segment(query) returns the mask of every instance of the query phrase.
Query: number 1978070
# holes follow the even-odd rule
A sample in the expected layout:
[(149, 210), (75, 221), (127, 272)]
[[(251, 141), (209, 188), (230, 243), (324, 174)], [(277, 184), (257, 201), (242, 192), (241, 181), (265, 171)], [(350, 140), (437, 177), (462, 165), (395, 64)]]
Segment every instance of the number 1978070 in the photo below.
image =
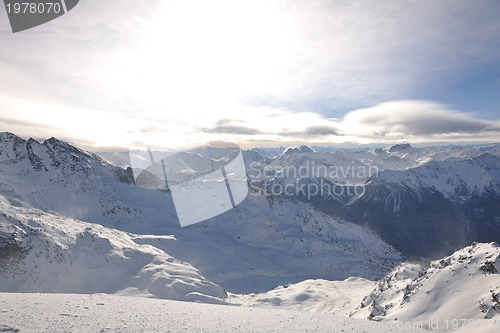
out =
[(6, 4), (7, 11), (10, 15), (11, 13), (18, 14), (46, 14), (53, 13), (58, 14), (63, 10), (60, 3), (47, 2), (43, 3), (43, 2), (39, 3), (31, 2), (24, 2), (22, 3), (15, 3), (11, 4), (11, 3)]

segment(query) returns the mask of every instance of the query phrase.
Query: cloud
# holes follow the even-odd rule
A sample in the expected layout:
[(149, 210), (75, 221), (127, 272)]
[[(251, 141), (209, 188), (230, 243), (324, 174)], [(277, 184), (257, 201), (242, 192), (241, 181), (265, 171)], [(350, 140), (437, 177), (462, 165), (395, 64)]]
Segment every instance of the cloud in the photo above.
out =
[[(32, 130), (37, 128), (40, 129), (40, 123), (22, 119), (19, 119), (11, 118), (0, 115), (0, 124), (8, 125), (12, 127), (14, 127), (18, 129), (25, 128)], [(42, 127), (46, 130), (53, 130), (51, 131), (57, 130), (57, 127), (52, 126), (48, 125), (46, 125)]]
[(333, 126), (338, 123), (320, 117), (311, 113), (293, 113), (276, 110), (270, 114), (262, 113), (259, 116), (254, 113), (245, 115), (240, 113), (240, 119), (226, 118), (219, 119), (211, 128), (203, 128), (204, 132), (212, 134), (224, 134), (253, 136), (258, 138), (246, 138), (253, 140), (271, 139), (278, 140), (298, 140), (325, 139), (331, 136), (339, 136), (338, 127)]
[(238, 112), (238, 118), (222, 118), (209, 127), (198, 126), (174, 127), (167, 123), (137, 118), (118, 117), (114, 114), (89, 110), (46, 108), (40, 105), (12, 100), (0, 94), (0, 109), (9, 110), (9, 114), (0, 114), (0, 131), (10, 131), (25, 137), (37, 135), (41, 139), (53, 136), (90, 148), (101, 146), (116, 146), (142, 149), (149, 145), (161, 148), (174, 148), (189, 144), (202, 143), (211, 140), (227, 140), (247, 147), (255, 144), (276, 145), (292, 143), (325, 144), (341, 144), (372, 143), (387, 144), (405, 141), (413, 143), (438, 142), (446, 143), (481, 142), (500, 142), (500, 121), (479, 119), (472, 114), (463, 113), (441, 104), (425, 101), (393, 101), (350, 112), (343, 118), (326, 118), (310, 113), (292, 113), (281, 110), (262, 110), (244, 109), (251, 112)]
[(288, 137), (292, 137), (306, 139), (311, 139), (324, 137), (331, 136), (340, 136), (338, 129), (330, 126), (324, 125), (326, 126), (313, 126), (307, 127), (300, 131), (284, 131), (279, 133), (280, 136)]
[(223, 134), (244, 135), (260, 135), (264, 133), (256, 128), (248, 127), (250, 126), (245, 126), (244, 122), (238, 119), (222, 118), (215, 123), (213, 127), (207, 128), (203, 128), (202, 131), (206, 133), (215, 134)]
[(332, 127), (326, 126), (311, 126), (313, 127), (308, 127), (301, 133), (305, 136), (327, 136), (332, 135), (336, 136), (340, 135), (338, 132), (338, 130)]
[(312, 139), (330, 136), (338, 136), (339, 134), (337, 129), (329, 126), (311, 126), (301, 130), (289, 131), (291, 130), (286, 130), (275, 133), (276, 132), (269, 132), (265, 133), (260, 130), (253, 128), (243, 126), (231, 125), (218, 125), (211, 128), (207, 128), (203, 129), (204, 132), (214, 134), (222, 134), (245, 135), (251, 136), (270, 135), (274, 135), (280, 137), (298, 139)]
[(347, 114), (342, 121), (342, 133), (349, 136), (379, 140), (410, 139), (421, 141), (440, 139), (445, 140), (451, 140), (459, 138), (480, 139), (500, 139), (500, 121), (476, 119), (471, 115), (459, 112), (440, 104), (423, 101), (394, 101), (380, 104), (373, 107), (354, 111)]
[(204, 129), (203, 129), (206, 133), (221, 134), (226, 134), (247, 135), (254, 135), (263, 134), (260, 130), (252, 128), (242, 126), (228, 125), (221, 125), (210, 128)]

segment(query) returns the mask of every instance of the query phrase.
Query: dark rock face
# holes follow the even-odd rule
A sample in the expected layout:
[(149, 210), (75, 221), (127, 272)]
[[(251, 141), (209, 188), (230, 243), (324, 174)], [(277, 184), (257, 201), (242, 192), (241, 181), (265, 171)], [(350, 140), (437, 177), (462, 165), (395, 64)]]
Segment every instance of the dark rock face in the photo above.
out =
[(28, 155), (28, 157), (34, 170), (39, 171), (43, 170), (47, 171), (47, 170), (42, 161), (36, 154), (33, 150), (33, 146), (35, 145), (39, 145), (39, 143), (33, 139), (29, 139), (26, 143), (26, 148)]
[[(22, 235), (17, 234), (16, 232), (10, 233), (0, 232), (0, 276), (7, 276), (11, 272), (16, 271), (30, 250), (30, 247), (22, 243), (24, 242), (20, 239)], [(6, 218), (4, 215), (2, 218)]]
[(473, 195), (470, 199), (465, 202), (460, 204), (456, 204), (457, 208), (470, 223), (470, 231), (475, 241), (482, 242), (500, 241), (500, 194), (490, 189), (486, 189), (482, 195)]
[(407, 256), (419, 256), (431, 259), (446, 255), (473, 242), (500, 242), (500, 181), (499, 176), (500, 158), (489, 154), (484, 154), (476, 158), (460, 161), (433, 161), (422, 167), (400, 171), (383, 171), (365, 185), (365, 194), (344, 207), (343, 213), (346, 220), (367, 226)]
[(123, 183), (130, 184), (134, 184), (134, 178), (133, 171), (131, 167), (129, 167), (125, 170), (118, 168), (115, 171), (115, 175), (117, 180)]
[[(500, 196), (494, 191), (484, 191), (481, 195), (473, 194), (468, 200), (450, 199), (436, 189), (429, 187), (415, 188), (402, 183), (392, 183), (380, 182), (376, 180), (364, 186), (364, 195), (358, 196), (361, 191), (359, 187), (343, 187), (342, 193), (333, 193), (314, 196), (306, 196), (299, 191), (295, 194), (297, 199), (311, 204), (318, 209), (326, 213), (363, 226), (368, 228), (398, 250), (407, 257), (434, 259), (444, 256), (475, 241), (482, 242), (500, 242)], [(313, 183), (319, 180), (303, 179), (297, 185)], [(338, 185), (323, 179), (321, 184), (327, 184), (335, 189)]]
[(480, 268), (485, 274), (496, 274), (497, 272), (497, 270), (495, 266), (495, 263), (491, 261), (487, 261), (481, 265)]
[(349, 221), (366, 226), (407, 256), (414, 257), (436, 258), (471, 243), (467, 220), (457, 212), (453, 203), (444, 197), (442, 193), (428, 188), (417, 192), (403, 185), (374, 184), (367, 187), (365, 195), (349, 205), (344, 207), (344, 218)]

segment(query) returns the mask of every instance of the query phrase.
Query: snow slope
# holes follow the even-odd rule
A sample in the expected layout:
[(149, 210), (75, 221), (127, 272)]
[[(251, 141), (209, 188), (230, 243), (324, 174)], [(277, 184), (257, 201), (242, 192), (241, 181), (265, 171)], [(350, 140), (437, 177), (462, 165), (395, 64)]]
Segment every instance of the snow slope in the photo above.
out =
[[(220, 303), (227, 297), (224, 290), (200, 275), (199, 271), (187, 263), (178, 261), (163, 251), (148, 245), (140, 245), (134, 241), (134, 235), (116, 230), (51, 213), (47, 213), (33, 208), (11, 207), (5, 198), (0, 197), (0, 250), (0, 287), (1, 291), (36, 292), (99, 293), (138, 294), (153, 297), (190, 301), (197, 300)], [(154, 236), (167, 241), (176, 241), (173, 236)]]
[(371, 292), (376, 287), (376, 282), (360, 278), (351, 277), (343, 281), (313, 280), (305, 280), (295, 284), (279, 286), (265, 293), (241, 295), (234, 295), (230, 294), (228, 300), (233, 303), (241, 304), (245, 306), (251, 306), (269, 308), (277, 308), (285, 310), (305, 311), (319, 313), (329, 313), (336, 316), (348, 317), (352, 312), (358, 308), (363, 297)]
[(17, 294), (0, 293), (1, 305), (0, 316), (1, 330), (14, 332), (19, 329), (24, 332), (39, 331), (95, 331), (99, 329), (107, 331), (161, 331), (198, 330), (210, 332), (261, 332), (304, 331), (325, 332), (395, 332), (412, 331), (451, 332), (497, 332), (500, 328), (500, 305), (499, 301), (500, 279), (500, 247), (495, 243), (485, 244), (478, 243), (460, 250), (450, 256), (434, 262), (427, 269), (415, 264), (402, 264), (378, 283), (353, 277), (342, 281), (308, 280), (292, 285), (285, 285), (265, 293), (244, 295), (229, 294), (226, 302), (244, 307), (186, 303), (137, 297), (101, 295)]
[(144, 332), (219, 332), (223, 333), (244, 332), (354, 332), (358, 333), (367, 332), (424, 332), (419, 329), (406, 330), (403, 326), (335, 316), (324, 313), (315, 313), (273, 309), (267, 309), (203, 304), (133, 297), (103, 295), (19, 294), (0, 293), (1, 306), (0, 313), (0, 332)]
[(463, 319), (471, 320), (495, 318), (500, 321), (500, 247), (495, 243), (486, 244), (482, 243), (477, 243), (464, 248), (445, 258), (432, 262), (429, 268), (420, 270), (413, 266), (405, 265), (400, 267), (385, 278), (378, 282), (376, 287), (362, 302), (359, 310), (354, 312), (353, 317), (369, 317), (375, 320), (396, 320), (430, 321), (450, 319)]
[(308, 280), (292, 285), (281, 286), (265, 293), (239, 296), (230, 295), (229, 299), (233, 302), (249, 306), (328, 313), (335, 315), (387, 323), (410, 323), (430, 331), (497, 332), (500, 328), (500, 247), (495, 243), (477, 243), (460, 250), (449, 256), (433, 262), (426, 268), (417, 264), (403, 263), (387, 276), (377, 282), (369, 281), (357, 278), (350, 278), (343, 281)]

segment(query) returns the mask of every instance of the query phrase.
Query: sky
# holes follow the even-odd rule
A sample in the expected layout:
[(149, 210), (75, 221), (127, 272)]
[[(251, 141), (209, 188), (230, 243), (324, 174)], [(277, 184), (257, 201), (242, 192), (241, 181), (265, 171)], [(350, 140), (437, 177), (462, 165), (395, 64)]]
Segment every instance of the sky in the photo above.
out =
[(82, 0), (72, 11), (44, 25), (13, 34), (4, 7), (0, 8), (0, 130), (41, 140), (56, 137), (92, 150), (132, 149), (148, 147), (175, 148), (215, 141), (231, 141), (245, 147), (308, 144), (330, 145), (389, 144), (407, 142), (418, 144), (500, 142), (500, 2), (495, 0), (385, 0), (381, 1), (271, 0), (160, 0), (143, 1), (121, 0)]

